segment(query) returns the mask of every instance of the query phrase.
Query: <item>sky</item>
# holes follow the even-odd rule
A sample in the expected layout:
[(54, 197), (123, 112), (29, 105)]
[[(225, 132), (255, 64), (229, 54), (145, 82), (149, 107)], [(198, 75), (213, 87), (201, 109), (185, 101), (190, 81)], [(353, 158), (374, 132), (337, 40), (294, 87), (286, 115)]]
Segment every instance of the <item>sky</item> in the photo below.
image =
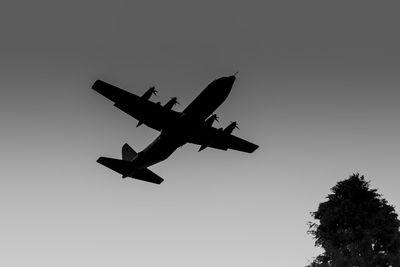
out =
[[(399, 2), (368, 1), (106, 1), (3, 1), (0, 11), (0, 148), (0, 209), (2, 213), (0, 224), (0, 266), (233, 266), (304, 266), (320, 252), (306, 231), (311, 215), (337, 182), (359, 171), (398, 212), (400, 205), (398, 172), (400, 121), (400, 69)], [(182, 105), (175, 108), (181, 112), (213, 79), (239, 72), (230, 96), (217, 111), (221, 127), (238, 120), (240, 129), (235, 134), (261, 146), (254, 154), (206, 149), (199, 153), (197, 146), (189, 144), (179, 149), (168, 159), (150, 168), (166, 180), (160, 186), (131, 179), (122, 180), (118, 174), (96, 163), (98, 156), (120, 157), (122, 145), (127, 142), (137, 151), (142, 150), (157, 136), (157, 132), (144, 126), (135, 129), (137, 121), (112, 106), (111, 102), (89, 88), (98, 78), (140, 95), (152, 84), (160, 92), (154, 100), (164, 103), (174, 95)]]

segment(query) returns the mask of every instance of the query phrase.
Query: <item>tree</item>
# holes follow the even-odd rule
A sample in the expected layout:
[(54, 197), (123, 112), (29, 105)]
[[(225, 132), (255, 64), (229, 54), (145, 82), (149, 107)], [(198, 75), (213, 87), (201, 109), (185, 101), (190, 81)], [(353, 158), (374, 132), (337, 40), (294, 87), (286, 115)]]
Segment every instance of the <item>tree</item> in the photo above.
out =
[(369, 182), (365, 181), (364, 177), (358, 174), (354, 174), (347, 179), (339, 182), (331, 189), (332, 193), (327, 196), (327, 201), (319, 204), (318, 210), (311, 213), (315, 220), (319, 220), (319, 224), (315, 223), (309, 222), (309, 229), (308, 233), (312, 235), (315, 240), (315, 245), (323, 248), (325, 252), (315, 258), (310, 267), (322, 266), (341, 267), (353, 266), (372, 267), (385, 266), (400, 267), (400, 234), (399, 230), (400, 224), (393, 206), (388, 205), (387, 201), (378, 194), (376, 189), (369, 189)]

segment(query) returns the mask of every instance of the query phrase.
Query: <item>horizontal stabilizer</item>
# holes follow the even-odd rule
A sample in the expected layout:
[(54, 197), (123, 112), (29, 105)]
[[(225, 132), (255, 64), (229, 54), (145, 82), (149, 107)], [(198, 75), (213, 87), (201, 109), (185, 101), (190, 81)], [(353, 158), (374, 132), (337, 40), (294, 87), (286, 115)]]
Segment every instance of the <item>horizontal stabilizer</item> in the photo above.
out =
[[(133, 170), (133, 166), (132, 162), (128, 161), (111, 158), (105, 157), (101, 157), (96, 161), (99, 163), (107, 167), (124, 176), (128, 175)], [(159, 176), (148, 169), (146, 168), (145, 168), (135, 172), (134, 173), (133, 175), (129, 175), (129, 177), (140, 180), (148, 182), (157, 184), (161, 184), (164, 180)]]
[(105, 157), (101, 157), (96, 161), (99, 163), (111, 169), (120, 174), (125, 175), (133, 169), (132, 162), (128, 161), (111, 158)]
[(129, 176), (129, 177), (140, 180), (157, 184), (160, 184), (165, 180), (153, 172), (146, 168), (136, 172), (131, 176)]

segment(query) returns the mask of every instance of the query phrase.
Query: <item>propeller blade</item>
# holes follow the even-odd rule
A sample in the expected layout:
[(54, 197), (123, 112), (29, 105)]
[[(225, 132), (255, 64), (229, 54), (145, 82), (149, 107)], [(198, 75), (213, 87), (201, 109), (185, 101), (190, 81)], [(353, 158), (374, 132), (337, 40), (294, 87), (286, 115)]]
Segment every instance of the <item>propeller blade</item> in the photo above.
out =
[(236, 122), (232, 122), (231, 120), (231, 124), (234, 124), (235, 125), (234, 129), (236, 129), (240, 130), (238, 126), (238, 123)]
[(176, 104), (180, 105), (180, 104), (177, 99), (177, 97), (172, 97), (169, 99), (174, 100), (174, 104)]

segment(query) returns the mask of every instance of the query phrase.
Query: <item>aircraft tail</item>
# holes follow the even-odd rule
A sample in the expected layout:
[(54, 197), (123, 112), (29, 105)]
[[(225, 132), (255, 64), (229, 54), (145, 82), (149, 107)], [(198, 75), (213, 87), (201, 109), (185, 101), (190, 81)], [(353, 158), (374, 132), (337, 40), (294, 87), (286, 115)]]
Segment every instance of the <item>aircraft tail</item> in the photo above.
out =
[(131, 161), (136, 157), (137, 153), (137, 152), (132, 149), (127, 143), (125, 143), (122, 148), (122, 159), (126, 161)]
[[(147, 168), (141, 169), (137, 171), (132, 171), (134, 168), (133, 164), (131, 161), (115, 159), (113, 158), (104, 157), (100, 157), (97, 161), (99, 163), (111, 169), (120, 174), (124, 177), (129, 177), (140, 180), (148, 182), (157, 184), (161, 184), (164, 180), (159, 176), (148, 169)], [(133, 174), (129, 174), (132, 173), (133, 172)]]

